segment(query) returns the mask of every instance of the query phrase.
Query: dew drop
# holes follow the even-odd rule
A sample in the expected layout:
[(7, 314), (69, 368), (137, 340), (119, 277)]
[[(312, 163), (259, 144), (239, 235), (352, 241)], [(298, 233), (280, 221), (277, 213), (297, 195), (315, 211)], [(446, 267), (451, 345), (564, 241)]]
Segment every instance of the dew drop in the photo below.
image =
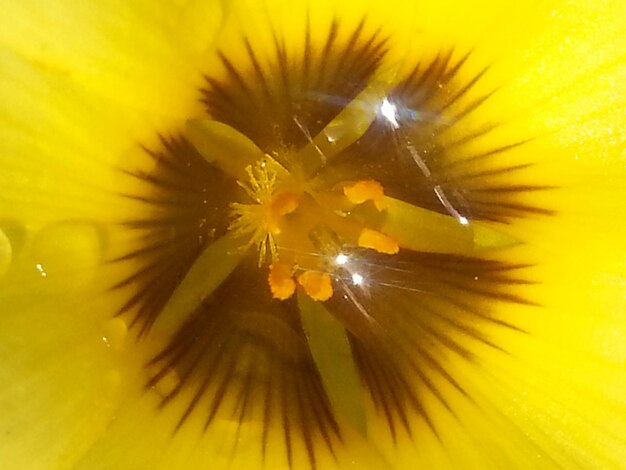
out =
[(105, 324), (102, 339), (107, 347), (116, 352), (123, 350), (128, 331), (126, 323), (121, 318), (115, 318), (107, 321)]
[(177, 372), (173, 369), (169, 369), (155, 384), (153, 388), (160, 397), (165, 398), (171, 394), (176, 388), (180, 382), (180, 378)]
[(35, 275), (43, 281), (53, 284), (55, 289), (71, 290), (83, 288), (93, 279), (97, 268), (103, 261), (104, 231), (99, 225), (84, 221), (63, 221), (48, 225), (35, 234), (30, 247), (30, 259), (35, 271)]
[(42, 264), (40, 263), (36, 263), (35, 266), (36, 269), (43, 278), (47, 277), (47, 273)]

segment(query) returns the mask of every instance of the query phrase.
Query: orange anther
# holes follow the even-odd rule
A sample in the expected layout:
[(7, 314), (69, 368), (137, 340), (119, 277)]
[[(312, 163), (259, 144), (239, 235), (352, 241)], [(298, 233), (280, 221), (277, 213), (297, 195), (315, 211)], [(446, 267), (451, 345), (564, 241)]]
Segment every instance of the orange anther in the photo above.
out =
[(274, 299), (285, 300), (291, 297), (294, 293), (296, 288), (296, 284), (293, 278), (292, 268), (284, 263), (277, 262), (270, 264), (268, 279), (269, 286)]
[(386, 208), (386, 204), (383, 186), (378, 181), (372, 180), (363, 180), (350, 185), (344, 186), (343, 191), (348, 200), (354, 204), (361, 204), (367, 201), (373, 201), (378, 211), (382, 211)]
[(325, 301), (331, 298), (333, 294), (333, 288), (330, 276), (326, 273), (313, 271), (306, 271), (299, 276), (298, 277), (298, 282), (304, 289), (307, 295), (313, 299), (319, 301)]

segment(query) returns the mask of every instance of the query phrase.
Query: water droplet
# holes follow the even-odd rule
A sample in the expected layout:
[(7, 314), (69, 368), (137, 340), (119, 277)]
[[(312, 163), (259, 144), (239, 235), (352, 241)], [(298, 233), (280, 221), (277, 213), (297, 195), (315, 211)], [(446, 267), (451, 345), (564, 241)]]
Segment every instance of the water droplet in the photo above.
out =
[(168, 369), (163, 375), (154, 386), (153, 389), (163, 398), (167, 397), (178, 386), (180, 382), (180, 378), (177, 372), (173, 369)]
[(107, 347), (116, 352), (123, 350), (128, 331), (126, 323), (121, 318), (115, 318), (107, 321), (105, 324), (102, 339), (105, 343)]
[(35, 267), (42, 277), (47, 277), (47, 273), (41, 263), (36, 263)]
[(37, 277), (48, 283), (53, 283), (55, 289), (72, 290), (82, 288), (92, 281), (97, 268), (102, 263), (103, 257), (104, 231), (99, 225), (84, 221), (65, 221), (51, 224), (40, 230), (33, 238), (30, 249), (30, 259)]

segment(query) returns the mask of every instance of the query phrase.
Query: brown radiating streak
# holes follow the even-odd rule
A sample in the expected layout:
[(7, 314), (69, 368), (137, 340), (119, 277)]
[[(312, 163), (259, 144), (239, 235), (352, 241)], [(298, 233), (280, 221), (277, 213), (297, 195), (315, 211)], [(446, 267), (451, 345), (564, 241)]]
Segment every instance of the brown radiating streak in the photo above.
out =
[(218, 416), (229, 416), (241, 425), (249, 420), (262, 421), (262, 438), (259, 444), (264, 456), (271, 436), (276, 433), (286, 445), (287, 460), (293, 464), (293, 444), (298, 438), (304, 444), (311, 467), (315, 467), (317, 455), (321, 447), (334, 456), (336, 447), (342, 443), (342, 436), (306, 342), (295, 300), (283, 301), (272, 299), (266, 284), (266, 273), (256, 267), (255, 259), (251, 258), (248, 263), (243, 264), (215, 291), (202, 304), (172, 336), (167, 345), (154, 357), (149, 365), (151, 370), (155, 370), (146, 387), (156, 387), (169, 371), (176, 370), (179, 378), (178, 384), (162, 398), (161, 406), (166, 406), (173, 400), (183, 400), (187, 403), (177, 425), (181, 427), (193, 412), (206, 415), (205, 428), (211, 425)]
[(364, 33), (365, 20), (363, 20), (344, 43), (337, 42), (340, 26), (338, 21), (331, 22), (326, 41), (318, 47), (312, 46), (309, 26), (305, 33), (304, 51), (291, 52), (279, 37), (275, 36), (275, 59), (269, 67), (263, 68), (248, 38), (244, 38), (248, 56), (247, 63), (234, 65), (222, 52), (220, 58), (225, 71), (225, 80), (206, 76), (207, 86), (202, 91), (202, 99), (210, 116), (233, 127), (248, 137), (267, 153), (293, 148), (302, 148), (308, 141), (302, 127), (311, 135), (316, 135), (351, 101), (363, 90), (385, 56), (387, 41), (379, 30), (368, 36)]
[(520, 328), (496, 315), (493, 302), (535, 305), (532, 301), (511, 289), (533, 284), (520, 274), (530, 266), (471, 257), (403, 251), (393, 256), (372, 253), (365, 250), (357, 250), (349, 254), (365, 279), (365, 286), (350, 286), (350, 295), (336, 295), (327, 302), (327, 308), (346, 327), (358, 370), (376, 408), (386, 420), (393, 440), (401, 430), (413, 437), (420, 422), (406, 418), (408, 412), (416, 414), (431, 432), (438, 437), (439, 431), (429, 412), (433, 399), (455, 415), (449, 400), (450, 393), (457, 393), (471, 401), (471, 396), (447, 369), (447, 364), (456, 357), (472, 365), (480, 364), (480, 358), (475, 352), (477, 344), (507, 354), (506, 345), (501, 344), (488, 333), (503, 327), (524, 334)]
[(114, 290), (126, 289), (128, 298), (116, 314), (127, 318), (129, 325), (141, 336), (147, 333), (171, 295), (195, 260), (206, 246), (226, 232), (229, 218), (229, 201), (236, 197), (239, 190), (235, 181), (229, 180), (219, 169), (209, 166), (191, 144), (182, 137), (161, 138), (162, 150), (146, 150), (156, 163), (153, 171), (128, 170), (124, 171), (145, 185), (146, 192), (127, 194), (122, 196), (142, 203), (145, 209), (138, 212), (137, 218), (122, 221), (121, 225), (134, 235), (134, 248), (110, 261), (132, 266), (131, 274), (110, 286)]

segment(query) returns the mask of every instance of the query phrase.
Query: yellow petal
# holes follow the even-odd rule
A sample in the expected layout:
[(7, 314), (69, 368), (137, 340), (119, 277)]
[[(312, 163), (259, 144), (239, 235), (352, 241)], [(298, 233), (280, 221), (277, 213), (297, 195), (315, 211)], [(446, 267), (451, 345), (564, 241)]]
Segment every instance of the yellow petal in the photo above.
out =
[[(188, 62), (208, 48), (216, 30), (205, 19), (200, 29), (195, 14), (188, 17), (200, 43), (186, 49), (174, 40), (179, 30), (162, 28), (162, 20), (182, 20), (189, 11), (171, 10), (152, 17), (153, 7), (135, 8), (116, 1), (89, 7), (72, 2), (59, 2), (53, 8), (39, 1), (6, 6), (0, 40), (0, 228), (6, 234), (12, 256), (0, 285), (2, 318), (1, 352), (4, 388), (0, 400), (4, 437), (0, 450), (0, 460), (14, 468), (69, 468), (103, 432), (125, 387), (125, 365), (141, 359), (119, 348), (124, 332), (108, 324), (121, 299), (105, 291), (113, 279), (119, 279), (120, 271), (107, 265), (105, 260), (129, 248), (115, 224), (134, 212), (133, 205), (121, 199), (117, 191), (137, 184), (122, 173), (120, 163), (131, 160), (150, 165), (140, 145), (154, 145), (157, 130), (163, 132), (198, 107), (192, 84), (198, 81), (198, 61), (191, 67)], [(134, 18), (138, 24), (129, 28), (128, 21)]]
[[(263, 67), (276, 56), (276, 38), (302, 52), (308, 23), (315, 48), (325, 45), (334, 16), (341, 22), (336, 41), (345, 43), (365, 15), (364, 32), (390, 34), (388, 66), (401, 76), (421, 60), (428, 65), (442, 51), (453, 49), (455, 60), (474, 50), (458, 73), (460, 84), (481, 77), (464, 99), (453, 99), (459, 90), (446, 89), (450, 113), (462, 113), (473, 97), (490, 97), (474, 112), (440, 137), (442, 146), (457, 148), (438, 176), (476, 211), (476, 217), (509, 223), (502, 239), (487, 221), (472, 243), (503, 248), (485, 258), (445, 256), (441, 253), (397, 253), (414, 265), (390, 264), (375, 252), (355, 259), (365, 281), (328, 300), (328, 309), (347, 326), (352, 353), (369, 399), (348, 421), (366, 420), (366, 438), (348, 429), (334, 459), (328, 451), (317, 455), (317, 468), (621, 468), (626, 461), (624, 288), (626, 259), (622, 212), (626, 196), (624, 26), (624, 1), (472, 2), (368, 2), (227, 2), (106, 2), (96, 5), (27, 1), (6, 5), (0, 37), (0, 235), (1, 304), (0, 349), (6, 387), (0, 395), (3, 438), (0, 460), (19, 468), (71, 468), (98, 437), (78, 468), (297, 468), (313, 467), (304, 437), (293, 440), (293, 463), (286, 461), (284, 430), (276, 424), (265, 462), (258, 446), (263, 436), (263, 418), (238, 419), (237, 391), (225, 396), (229, 405), (205, 431), (206, 414), (191, 414), (186, 426), (175, 428), (206, 376), (200, 375), (182, 399), (164, 407), (163, 397), (187, 379), (177, 371), (164, 371), (164, 381), (146, 389), (150, 353), (165, 348), (167, 332), (159, 331), (148, 342), (121, 346), (127, 327), (110, 316), (126, 301), (125, 294), (103, 288), (135, 274), (132, 267), (105, 263), (136, 247), (137, 239), (116, 224), (146, 211), (146, 204), (119, 195), (142, 195), (152, 186), (119, 170), (152, 175), (156, 162), (141, 146), (159, 151), (158, 134), (178, 133), (204, 110), (198, 101), (203, 71), (218, 79), (232, 79), (212, 44), (223, 17), (219, 48), (232, 61), (249, 60), (243, 37), (251, 39)], [(226, 326), (237, 320), (235, 338), (251, 349), (229, 357), (251, 381), (257, 372), (275, 374), (305, 391), (318, 382), (302, 333), (294, 319), (284, 336), (284, 319), (272, 318), (285, 307), (235, 309), (223, 318)], [(373, 116), (371, 110), (360, 113), (357, 99), (336, 124), (347, 136), (340, 145), (357, 146)], [(406, 377), (407, 348), (417, 349), (422, 368)], [(195, 328), (214, 318), (207, 314), (188, 327), (196, 333), (222, 334), (221, 330)], [(242, 287), (257, 288), (256, 282), (236, 284), (224, 299), (235, 302)], [(392, 132), (401, 148), (411, 148), (406, 136)], [(266, 152), (261, 138), (236, 129)], [(198, 336), (177, 343), (186, 353)], [(451, 229), (454, 248), (466, 239)], [(418, 397), (403, 393), (417, 382)], [(521, 193), (514, 201), (503, 195), (512, 190)], [(392, 402), (398, 397), (411, 401), (411, 406)], [(214, 348), (223, 343), (209, 342), (202, 347)], [(521, 242), (509, 247), (507, 237)]]

